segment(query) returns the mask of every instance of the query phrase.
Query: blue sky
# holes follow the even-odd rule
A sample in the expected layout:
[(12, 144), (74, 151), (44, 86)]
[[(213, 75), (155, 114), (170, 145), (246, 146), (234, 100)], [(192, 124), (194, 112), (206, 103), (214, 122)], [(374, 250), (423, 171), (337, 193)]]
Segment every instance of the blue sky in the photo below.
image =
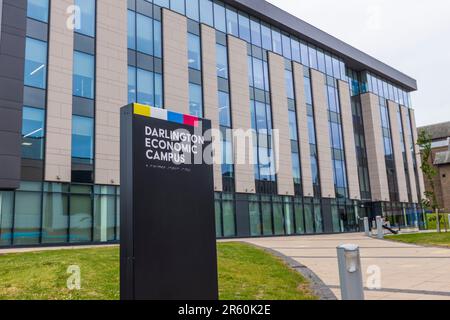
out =
[(426, 1), (414, 0), (340, 0), (268, 0), (268, 1), (317, 27), (405, 73), (418, 81), (419, 91), (412, 94), (413, 106), (416, 111), (417, 126), (441, 122), (450, 121), (450, 0), (430, 0)]

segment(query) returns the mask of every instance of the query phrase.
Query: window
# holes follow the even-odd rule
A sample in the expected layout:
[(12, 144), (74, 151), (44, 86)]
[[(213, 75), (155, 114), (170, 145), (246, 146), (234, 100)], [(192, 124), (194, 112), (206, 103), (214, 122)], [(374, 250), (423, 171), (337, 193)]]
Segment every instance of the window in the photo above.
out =
[(154, 78), (153, 73), (142, 69), (137, 69), (137, 102), (146, 105), (153, 106), (154, 102)]
[(136, 48), (136, 15), (134, 11), (128, 10), (128, 28), (127, 26), (128, 34), (128, 48), (131, 49), (135, 50)]
[(232, 178), (234, 174), (233, 167), (233, 158), (232, 137), (230, 133), (231, 132), (222, 132), (222, 142), (221, 146), (222, 158), (222, 163), (221, 168), (223, 177), (228, 177)]
[(263, 61), (255, 58), (253, 58), (253, 72), (254, 82), (254, 86), (259, 89), (264, 90), (265, 86), (264, 77), (263, 65)]
[(291, 42), (289, 36), (288, 36), (284, 34), (283, 33), (282, 38), (283, 54), (285, 58), (290, 59), (292, 58), (291, 49)]
[(218, 44), (216, 45), (217, 63), (217, 76), (223, 78), (228, 79), (228, 61), (227, 48), (222, 45)]
[(200, 19), (201, 23), (203, 23), (207, 24), (211, 26), (214, 26), (213, 19), (213, 5), (211, 1), (209, 0), (200, 0)]
[(23, 107), (23, 113), (22, 136), (22, 157), (28, 159), (41, 160), (43, 159), (44, 145), (44, 127), (45, 112), (43, 109), (39, 109), (28, 107)]
[(199, 4), (198, 0), (187, 0), (186, 3), (186, 13), (187, 17), (198, 22), (199, 20)]
[(88, 242), (92, 240), (92, 193), (91, 187), (87, 186), (76, 186), (77, 191), (73, 185), (72, 188), (72, 193), (70, 199), (70, 243), (84, 242)]
[(128, 70), (128, 99), (129, 103), (136, 102), (143, 104), (152, 106), (158, 108), (163, 108), (162, 85), (162, 75), (157, 73), (150, 72), (142, 69), (137, 69), (129, 65)]
[(153, 0), (153, 3), (161, 7), (168, 8), (169, 8), (169, 0)]
[(39, 88), (44, 89), (46, 88), (47, 62), (47, 43), (45, 42), (29, 38), (26, 38), (25, 66), (24, 83), (25, 85)]
[(261, 25), (262, 41), (262, 47), (267, 50), (272, 50), (272, 40), (271, 31), (270, 27), (264, 24)]
[(296, 115), (295, 111), (291, 111), (290, 109), (289, 114), (289, 120), (290, 138), (291, 140), (296, 141), (297, 139), (297, 124)]
[(231, 127), (230, 105), (230, 101), (229, 94), (221, 91), (220, 90), (218, 94), (219, 104), (219, 114), (220, 126), (229, 127)]
[(293, 76), (291, 71), (287, 70), (285, 70), (285, 77), (286, 85), (287, 97), (291, 99), (295, 99), (294, 88)]
[(80, 8), (80, 17), (79, 21), (76, 21), (76, 27), (75, 31), (88, 36), (93, 37), (95, 36), (95, 22), (96, 0), (75, 0), (75, 5)]
[(201, 51), (200, 41), (200, 37), (196, 35), (189, 33), (188, 34), (188, 56), (189, 68), (195, 69), (197, 70), (201, 70), (201, 56), (200, 49)]
[(27, 16), (30, 18), (38, 20), (47, 23), (48, 21), (49, 4), (49, 0), (28, 0), (27, 11)]
[(137, 19), (136, 17), (137, 25), (137, 51), (150, 55), (153, 55), (153, 19), (147, 17), (137, 13)]
[(190, 115), (194, 116), (201, 117), (203, 116), (203, 112), (202, 93), (202, 89), (200, 85), (190, 83), (189, 86), (189, 94), (190, 100), (189, 104), (190, 110)]
[(129, 66), (128, 67), (128, 103), (132, 103), (137, 101), (136, 98), (136, 68)]
[(314, 47), (310, 46), (308, 47), (309, 57), (310, 67), (314, 69), (318, 69), (317, 56), (317, 51)]
[(78, 116), (74, 115), (72, 121), (72, 158), (78, 162), (84, 163), (91, 164), (93, 159), (93, 143), (94, 122), (92, 118)]
[[(65, 243), (67, 240), (67, 232), (69, 219), (68, 208), (68, 195), (61, 192), (64, 187), (60, 184), (51, 184), (49, 183), (47, 188), (49, 192), (45, 192), (43, 198), (43, 208), (42, 227), (43, 231), (42, 238), (42, 242), (47, 244), (50, 243)], [(69, 191), (67, 186), (65, 191)]]
[(73, 95), (76, 96), (92, 99), (94, 99), (94, 56), (87, 54), (75, 51), (74, 53), (73, 74)]
[(250, 20), (251, 32), (251, 42), (252, 44), (257, 46), (260, 47), (262, 46), (261, 33), (261, 26), (259, 22), (252, 19)]
[(228, 8), (226, 9), (227, 27), (227, 32), (232, 35), (238, 37), (239, 35), (238, 15), (236, 14), (238, 13), (233, 10)]
[(239, 13), (239, 34), (240, 38), (248, 42), (250, 42), (250, 21), (247, 15), (243, 14), (244, 13)]
[(293, 175), (294, 183), (296, 184), (300, 184), (301, 182), (300, 166), (299, 155), (298, 153), (292, 153), (292, 157)]
[(162, 34), (161, 29), (161, 22), (156, 20), (154, 20), (154, 56), (160, 58), (162, 57), (162, 42), (161, 38)]
[(185, 13), (185, 4), (184, 0), (171, 0), (171, 8), (172, 10), (184, 15)]
[(301, 61), (300, 43), (297, 40), (291, 39), (292, 55), (292, 59), (295, 61), (300, 63)]
[(214, 17), (215, 27), (216, 29), (225, 33), (227, 32), (225, 14), (225, 10), (224, 6), (215, 2), (214, 5)]
[(278, 30), (272, 29), (272, 37), (273, 47), (273, 51), (281, 55), (282, 53), (282, 43), (281, 34)]
[(41, 215), (41, 192), (36, 192), (20, 191), (16, 193), (15, 200), (14, 230), (13, 239), (13, 245), (25, 245), (38, 244), (40, 237)]

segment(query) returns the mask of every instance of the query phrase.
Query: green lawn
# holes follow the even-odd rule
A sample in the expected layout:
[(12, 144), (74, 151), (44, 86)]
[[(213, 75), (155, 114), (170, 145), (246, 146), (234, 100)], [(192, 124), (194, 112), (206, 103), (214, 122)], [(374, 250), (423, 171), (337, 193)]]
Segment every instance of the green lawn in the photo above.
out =
[[(115, 300), (119, 299), (119, 248), (106, 248), (48, 251), (32, 253), (0, 255), (0, 299), (41, 300), (57, 300), (86, 299)], [(226, 300), (272, 299), (277, 300), (285, 299), (289, 300), (316, 299), (309, 289), (309, 284), (301, 275), (287, 267), (282, 261), (263, 251), (248, 245), (237, 243), (219, 243), (218, 248), (218, 255), (220, 298)], [(81, 270), (81, 291), (68, 291), (66, 283), (69, 276), (66, 272), (69, 265), (79, 265)]]
[(408, 234), (398, 235), (386, 236), (387, 239), (407, 243), (421, 245), (449, 247), (450, 249), (450, 232), (448, 233), (430, 233)]

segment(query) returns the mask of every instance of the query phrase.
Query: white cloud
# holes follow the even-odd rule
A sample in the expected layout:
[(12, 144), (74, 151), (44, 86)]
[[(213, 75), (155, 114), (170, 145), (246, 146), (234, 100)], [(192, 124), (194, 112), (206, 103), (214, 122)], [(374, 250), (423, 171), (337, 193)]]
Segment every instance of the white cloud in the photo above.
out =
[(450, 1), (446, 0), (431, 0), (427, 1), (415, 0), (347, 0), (343, 1), (329, 0), (268, 0), (268, 1), (323, 30), (418, 80), (419, 90), (413, 94), (413, 101), (418, 125), (423, 125), (446, 121), (450, 121)]

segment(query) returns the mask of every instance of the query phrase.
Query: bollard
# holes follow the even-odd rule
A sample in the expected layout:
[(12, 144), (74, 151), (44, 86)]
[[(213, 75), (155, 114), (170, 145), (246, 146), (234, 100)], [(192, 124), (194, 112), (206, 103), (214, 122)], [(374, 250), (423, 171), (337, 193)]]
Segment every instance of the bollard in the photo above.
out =
[(364, 220), (364, 226), (365, 234), (366, 236), (370, 236), (369, 220), (368, 217), (365, 217)]
[(377, 216), (376, 218), (377, 234), (377, 238), (380, 239), (384, 239), (383, 222), (383, 220), (381, 216)]
[(364, 300), (364, 296), (362, 275), (360, 255), (358, 246), (353, 244), (348, 244), (344, 245), (341, 245), (337, 247), (338, 262), (340, 281), (342, 300)]

